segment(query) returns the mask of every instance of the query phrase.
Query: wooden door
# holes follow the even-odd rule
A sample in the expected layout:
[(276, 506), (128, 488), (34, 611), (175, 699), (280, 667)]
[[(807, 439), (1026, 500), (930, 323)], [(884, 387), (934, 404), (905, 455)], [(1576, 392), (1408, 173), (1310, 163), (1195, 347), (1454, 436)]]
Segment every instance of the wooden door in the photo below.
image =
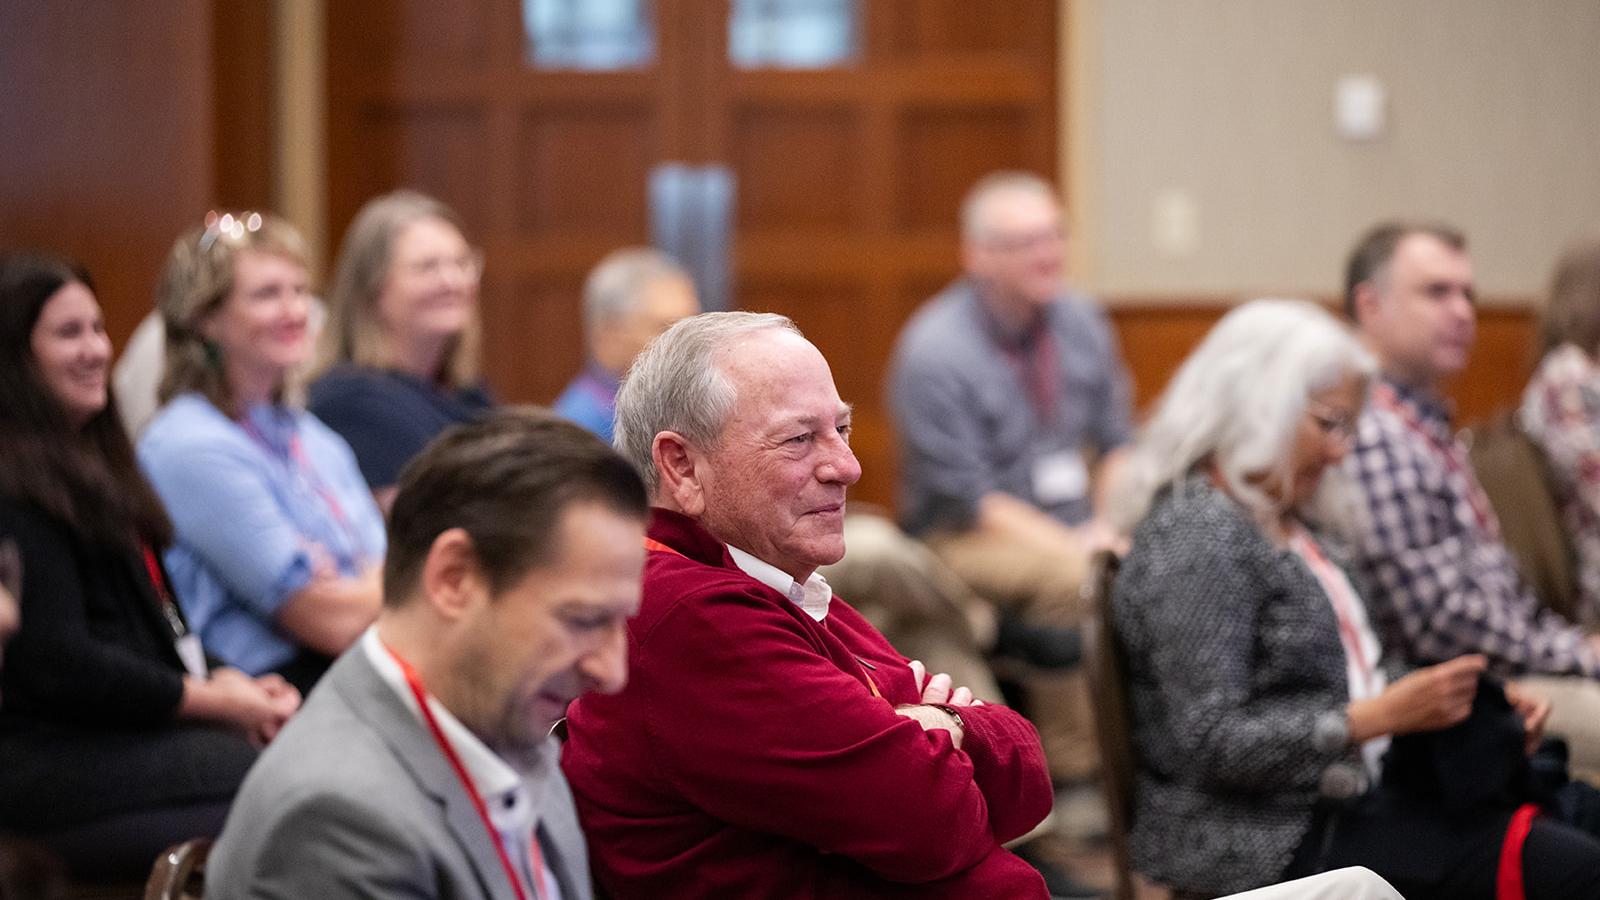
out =
[(856, 407), (854, 445), (864, 473), (855, 497), (892, 506), (895, 484), (894, 442), (882, 395), (887, 361), (900, 326), (917, 306), (958, 273), (957, 217), (960, 198), (981, 175), (999, 168), (1022, 168), (1054, 178), (1057, 142), (1055, 72), (1058, 35), (1055, 0), (1008, 0), (1001, 4), (964, 0), (865, 0), (859, 4), (859, 57), (848, 64), (808, 71), (733, 66), (727, 46), (729, 2), (717, 0), (708, 19), (706, 157), (731, 165), (737, 189), (733, 289), (741, 307), (789, 314), (828, 358), (841, 394)]
[[(488, 374), (504, 398), (548, 402), (582, 362), (579, 291), (584, 274), (607, 250), (650, 240), (649, 178), (656, 166), (669, 162), (726, 166), (735, 180), (730, 276), (735, 306), (790, 314), (829, 358), (842, 394), (857, 406), (857, 449), (866, 472), (856, 496), (888, 505), (893, 497), (893, 445), (880, 388), (892, 340), (909, 312), (957, 273), (956, 213), (960, 195), (986, 170), (1018, 167), (1055, 175), (1057, 0), (975, 3), (963, 0), (636, 0), (648, 23), (649, 52), (600, 72), (531, 62), (524, 13), (537, 3), (491, 0), (438, 4), (415, 0), (343, 0), (329, 4), (329, 233), (338, 235), (367, 197), (406, 184), (437, 195), (458, 209), (488, 258), (484, 289)], [(805, 68), (764, 64), (730, 36), (736, 14), (782, 17), (806, 6), (832, 7), (845, 17), (848, 53)], [(544, 3), (576, 15), (587, 0)]]

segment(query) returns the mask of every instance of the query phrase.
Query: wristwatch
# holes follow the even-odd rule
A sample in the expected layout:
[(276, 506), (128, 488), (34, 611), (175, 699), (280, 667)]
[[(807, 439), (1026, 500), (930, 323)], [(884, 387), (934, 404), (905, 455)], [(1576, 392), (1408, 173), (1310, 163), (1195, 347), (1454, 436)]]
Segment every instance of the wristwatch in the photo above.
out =
[(958, 727), (965, 731), (965, 723), (963, 718), (958, 710), (958, 708), (943, 704), (929, 704), (932, 706), (943, 711), (953, 719)]

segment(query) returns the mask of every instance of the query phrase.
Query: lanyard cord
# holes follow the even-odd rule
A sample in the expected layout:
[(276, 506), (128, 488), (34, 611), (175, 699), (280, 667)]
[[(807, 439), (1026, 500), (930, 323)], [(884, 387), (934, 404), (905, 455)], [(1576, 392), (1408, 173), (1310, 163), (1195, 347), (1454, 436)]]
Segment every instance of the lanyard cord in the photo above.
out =
[(1310, 565), (1314, 575), (1320, 581), (1336, 615), (1341, 640), (1350, 659), (1355, 665), (1364, 688), (1370, 681), (1374, 665), (1368, 661), (1355, 622), (1355, 614), (1348, 604), (1352, 598), (1338, 584), (1337, 569), (1329, 562), (1315, 542), (1303, 528), (1297, 527), (1293, 539)]
[[(420, 678), (413, 667), (406, 660), (385, 644), (385, 649), (400, 667), (410, 690), (434, 739), (462, 784), (490, 838), (518, 900), (528, 900), (527, 894), (498, 832), (489, 817), (486, 805), (460, 758), (445, 736), (430, 708)], [(535, 900), (542, 900), (547, 894), (544, 884), (544, 864), (537, 837), (533, 835), (531, 839), (531, 871)]]
[(1481, 486), (1468, 470), (1453, 447), (1445, 446), (1426, 430), (1407, 403), (1402, 402), (1392, 387), (1384, 382), (1373, 389), (1373, 401), (1396, 415), (1407, 429), (1420, 438), (1443, 460), (1446, 470), (1465, 482), (1468, 503), (1472, 509), (1477, 523), (1485, 534), (1496, 536), (1498, 531), (1488, 498), (1483, 495)]

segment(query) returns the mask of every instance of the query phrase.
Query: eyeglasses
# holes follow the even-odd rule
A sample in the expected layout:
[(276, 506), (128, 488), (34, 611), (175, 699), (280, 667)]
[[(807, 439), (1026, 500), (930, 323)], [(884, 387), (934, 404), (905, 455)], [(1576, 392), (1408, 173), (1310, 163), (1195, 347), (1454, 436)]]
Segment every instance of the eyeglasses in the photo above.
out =
[(1325, 435), (1349, 442), (1354, 438), (1359, 423), (1355, 414), (1337, 412), (1315, 405), (1307, 405), (1306, 413), (1312, 421)]
[(247, 233), (257, 232), (262, 227), (263, 219), (260, 213), (251, 211), (238, 214), (220, 213), (214, 210), (207, 213), (205, 220), (206, 227), (198, 241), (198, 249), (203, 255), (221, 237), (225, 236), (233, 240), (239, 240)]
[(466, 253), (455, 257), (435, 256), (402, 264), (400, 270), (412, 277), (429, 279), (437, 277), (447, 271), (454, 271), (469, 281), (475, 281), (481, 276), (485, 259), (481, 250), (474, 249)]
[(1065, 230), (1058, 225), (1027, 232), (1015, 232), (1009, 233), (999, 232), (988, 234), (981, 239), (990, 249), (1002, 253), (1010, 253), (1037, 248), (1042, 246), (1059, 244), (1065, 240), (1066, 236)]

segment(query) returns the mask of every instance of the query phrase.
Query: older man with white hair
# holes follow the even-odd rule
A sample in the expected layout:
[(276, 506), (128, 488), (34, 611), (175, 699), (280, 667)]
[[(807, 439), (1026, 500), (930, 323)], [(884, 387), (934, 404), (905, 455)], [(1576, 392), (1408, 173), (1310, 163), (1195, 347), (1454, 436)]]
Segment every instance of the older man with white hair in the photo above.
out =
[(681, 321), (650, 345), (633, 365), (618, 396), (616, 445), (644, 476), (653, 501), (641, 611), (629, 624), (630, 685), (615, 697), (586, 697), (573, 705), (564, 759), (603, 886), (616, 897), (897, 897), (1040, 898), (1047, 894), (1040, 875), (1000, 845), (1034, 828), (1051, 807), (1050, 785), (1035, 731), (1023, 718), (907, 661), (815, 572), (842, 557), (846, 492), (862, 472), (849, 446), (851, 408), (840, 399), (825, 359), (786, 318), (770, 314), (710, 313)]
[(599, 262), (584, 282), (583, 319), (589, 360), (553, 403), (553, 410), (610, 442), (612, 438), (615, 400), (621, 376), (648, 342), (677, 321), (700, 311), (700, 303), (689, 273), (667, 253), (648, 247), (629, 247), (612, 252)]

